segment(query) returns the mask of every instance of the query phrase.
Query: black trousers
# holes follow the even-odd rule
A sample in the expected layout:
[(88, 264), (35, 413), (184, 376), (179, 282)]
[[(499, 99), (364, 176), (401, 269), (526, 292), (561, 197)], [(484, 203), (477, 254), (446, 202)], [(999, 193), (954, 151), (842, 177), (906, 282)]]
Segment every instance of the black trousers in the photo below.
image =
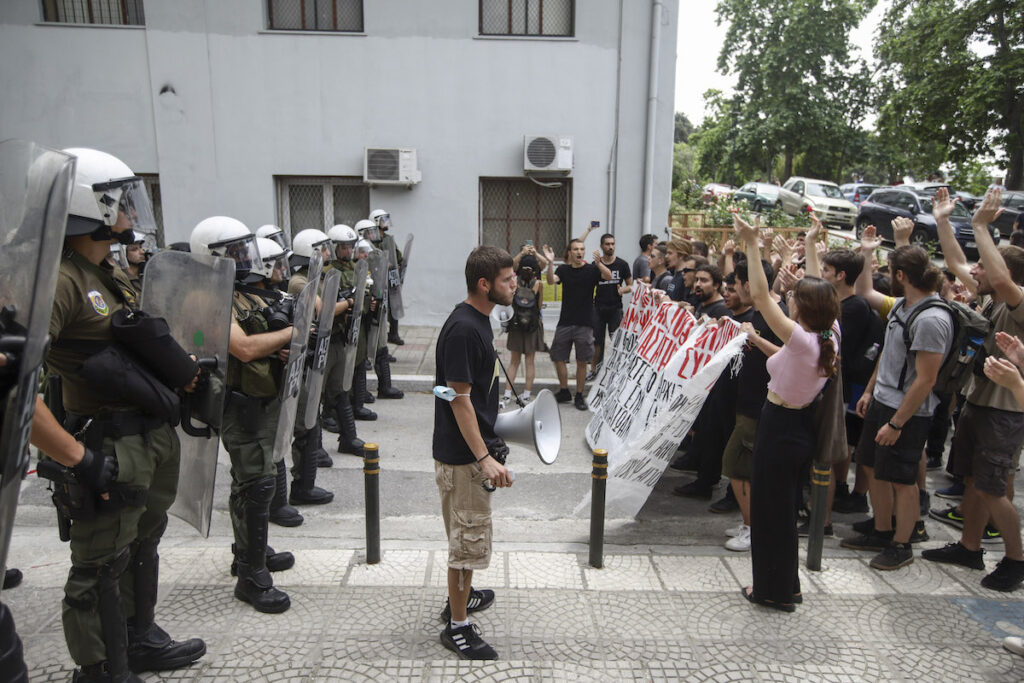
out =
[(754, 593), (758, 598), (783, 603), (791, 603), (793, 595), (800, 592), (798, 568), (798, 546), (796, 504), (805, 475), (805, 464), (811, 459), (815, 444), (814, 411), (812, 407), (796, 410), (781, 407), (766, 401), (757, 428), (753, 452), (753, 468), (751, 498), (751, 549)]
[(715, 487), (721, 478), (723, 453), (735, 426), (735, 419), (738, 382), (731, 375), (731, 367), (727, 366), (711, 391), (695, 422), (695, 431), (692, 444), (689, 450), (698, 460), (697, 481), (706, 486)]

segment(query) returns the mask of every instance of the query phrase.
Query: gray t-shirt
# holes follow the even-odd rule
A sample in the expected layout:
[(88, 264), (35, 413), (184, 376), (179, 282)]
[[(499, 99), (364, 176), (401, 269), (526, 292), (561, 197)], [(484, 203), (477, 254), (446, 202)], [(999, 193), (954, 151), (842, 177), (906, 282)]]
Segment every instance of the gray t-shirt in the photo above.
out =
[(650, 277), (651, 274), (649, 262), (649, 257), (641, 253), (634, 261), (632, 269), (632, 277), (638, 281), (646, 277)]
[[(906, 392), (916, 379), (915, 354), (908, 354), (903, 335), (903, 325), (913, 311), (927, 302), (937, 300), (939, 295), (931, 294), (908, 308), (900, 303), (902, 298), (897, 300), (898, 309), (894, 307), (887, 324), (883, 351), (879, 363), (873, 397), (885, 406), (895, 409), (900, 407)], [(954, 330), (950, 315), (945, 309), (936, 307), (925, 310), (916, 318), (910, 330), (911, 351), (942, 353), (943, 359), (952, 345)], [(914, 416), (931, 416), (940, 399), (931, 391)], [(898, 388), (901, 372), (906, 361), (907, 368), (902, 390)]]

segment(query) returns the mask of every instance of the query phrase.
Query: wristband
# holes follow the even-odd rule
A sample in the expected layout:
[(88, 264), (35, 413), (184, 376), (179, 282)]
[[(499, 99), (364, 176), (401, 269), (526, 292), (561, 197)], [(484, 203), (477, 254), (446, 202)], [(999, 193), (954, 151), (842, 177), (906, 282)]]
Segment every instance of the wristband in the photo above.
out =
[(488, 452), (489, 453), (485, 453), (485, 455), (481, 457), (476, 459), (477, 463), (481, 463), (484, 459), (491, 456), (492, 455)]
[(896, 431), (902, 431), (903, 427), (893, 424), (891, 420), (887, 421), (887, 426)]

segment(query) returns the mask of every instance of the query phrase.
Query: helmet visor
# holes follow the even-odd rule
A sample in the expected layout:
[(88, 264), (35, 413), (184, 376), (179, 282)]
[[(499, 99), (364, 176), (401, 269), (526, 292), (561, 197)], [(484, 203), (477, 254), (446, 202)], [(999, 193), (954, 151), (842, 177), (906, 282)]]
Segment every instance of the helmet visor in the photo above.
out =
[(284, 282), (288, 276), (288, 259), (286, 254), (282, 254), (277, 256), (263, 261), (263, 273), (264, 277), (274, 284)]
[(145, 248), (151, 249), (156, 247), (157, 224), (151, 202), (142, 179), (137, 177), (125, 180), (121, 186), (121, 193), (118, 202), (119, 213), (124, 215), (128, 220), (137, 240), (142, 240)]
[(376, 222), (377, 226), (381, 229), (385, 230), (390, 228), (390, 214), (385, 213), (377, 217)]
[(275, 242), (280, 246), (286, 251), (288, 250), (288, 246), (286, 243), (283, 231), (279, 230), (265, 237)]
[(373, 227), (368, 227), (364, 228), (359, 231), (361, 237), (376, 243), (381, 240), (382, 236), (381, 229), (375, 226)]
[(334, 257), (334, 253), (332, 241), (328, 239), (311, 245), (314, 252), (318, 250), (320, 251), (324, 263), (330, 262)]
[(209, 245), (211, 252), (234, 260), (236, 265), (236, 274), (243, 271), (248, 272), (254, 270), (254, 264), (262, 264), (256, 241), (255, 236), (250, 234), (215, 243)]
[(112, 264), (120, 269), (125, 270), (129, 267), (126, 251), (124, 245), (115, 242), (110, 245), (110, 250), (109, 259)]

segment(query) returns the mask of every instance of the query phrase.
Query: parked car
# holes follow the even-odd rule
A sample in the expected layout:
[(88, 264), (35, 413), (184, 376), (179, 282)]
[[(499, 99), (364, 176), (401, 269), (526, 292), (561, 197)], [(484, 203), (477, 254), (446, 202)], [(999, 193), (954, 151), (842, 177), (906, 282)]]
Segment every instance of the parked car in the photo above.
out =
[(920, 182), (900, 185), (898, 187), (909, 189), (934, 197), (939, 188), (946, 188), (951, 197), (958, 199), (963, 206), (972, 212), (981, 198), (965, 192), (955, 190), (952, 186), (944, 182)]
[(796, 215), (809, 209), (815, 211), (823, 224), (841, 227), (845, 229), (853, 228), (857, 214), (857, 207), (845, 198), (837, 185), (829, 181), (796, 177), (788, 179), (779, 191), (779, 199), (782, 209), (791, 215)]
[(737, 202), (745, 201), (750, 204), (754, 211), (759, 213), (764, 209), (769, 209), (778, 205), (779, 186), (774, 184), (766, 183), (750, 182), (736, 190), (733, 196)]
[(1007, 237), (1011, 234), (1014, 222), (1024, 209), (1024, 192), (1018, 191), (1004, 191), (1002, 198), (1002, 205), (1005, 211), (989, 226), (996, 228), (1002, 236)]
[(873, 191), (880, 186), (864, 183), (849, 183), (841, 186), (840, 189), (845, 198), (856, 205), (859, 205), (863, 199), (867, 198)]
[[(936, 222), (932, 214), (933, 197), (906, 187), (879, 188), (861, 203), (856, 226), (856, 233), (859, 237), (868, 225), (874, 225), (882, 239), (893, 242), (893, 233), (891, 222), (898, 217), (911, 218), (914, 222), (914, 229), (910, 237), (911, 243), (923, 245), (939, 241)], [(977, 251), (971, 220), (971, 214), (962, 206), (958, 204), (950, 218), (958, 242), (968, 258), (977, 259)], [(998, 230), (990, 226), (990, 232), (998, 245), (1000, 238)]]
[(702, 200), (706, 203), (717, 201), (722, 198), (730, 196), (735, 192), (735, 188), (731, 185), (719, 183), (710, 183), (704, 186), (702, 194)]

